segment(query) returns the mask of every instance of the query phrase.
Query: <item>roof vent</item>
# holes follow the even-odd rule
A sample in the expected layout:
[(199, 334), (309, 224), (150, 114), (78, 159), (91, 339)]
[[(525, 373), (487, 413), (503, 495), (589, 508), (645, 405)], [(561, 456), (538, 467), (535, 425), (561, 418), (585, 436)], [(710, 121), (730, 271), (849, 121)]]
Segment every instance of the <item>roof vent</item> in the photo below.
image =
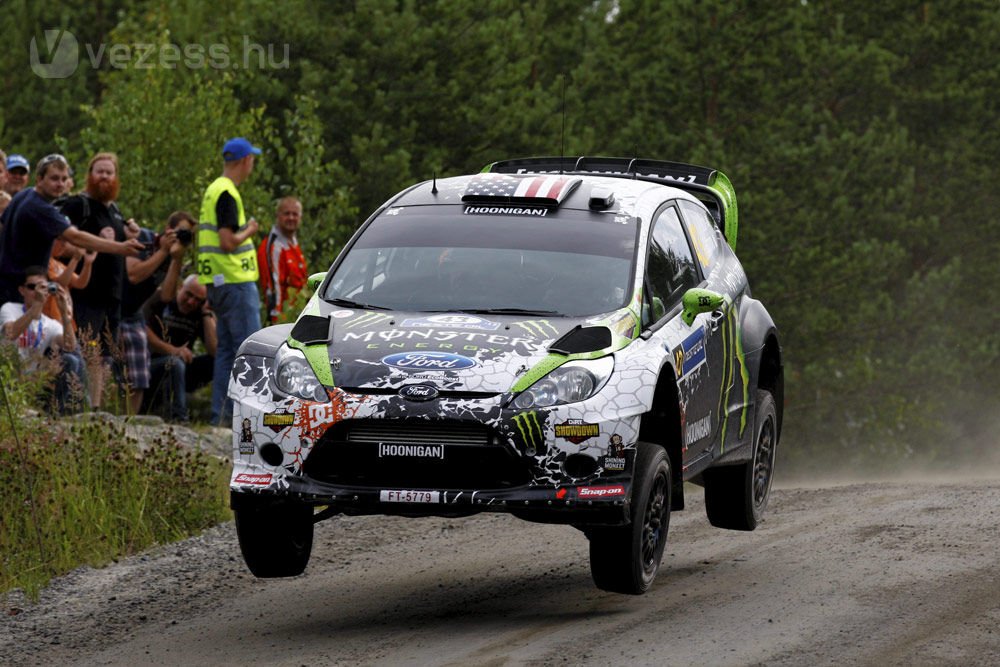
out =
[(546, 206), (559, 206), (580, 183), (582, 179), (557, 174), (549, 175), (512, 175), (492, 173), (483, 173), (475, 176), (470, 180), (461, 201), (468, 203), (486, 202), (519, 203)]
[(593, 210), (605, 210), (611, 207), (615, 201), (614, 193), (610, 188), (602, 187), (596, 187), (591, 190), (589, 201), (589, 208)]

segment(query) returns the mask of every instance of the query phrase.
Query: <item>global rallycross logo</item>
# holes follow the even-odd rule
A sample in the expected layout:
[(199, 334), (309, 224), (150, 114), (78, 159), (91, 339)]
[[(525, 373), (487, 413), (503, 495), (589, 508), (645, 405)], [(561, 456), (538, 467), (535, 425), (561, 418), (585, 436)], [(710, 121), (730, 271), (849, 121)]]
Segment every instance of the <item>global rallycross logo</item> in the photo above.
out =
[[(83, 44), (87, 61), (94, 70), (106, 66), (115, 69), (151, 69), (157, 67), (172, 69), (200, 69), (206, 67), (229, 70), (246, 69), (287, 69), (289, 65), (289, 44), (285, 43), (279, 58), (274, 44), (263, 45), (251, 41), (248, 35), (242, 35), (242, 54), (233, 53), (228, 44), (216, 43), (208, 45), (192, 43), (182, 45), (143, 43)], [(80, 44), (74, 34), (65, 29), (46, 29), (41, 45), (36, 37), (32, 37), (29, 47), (29, 58), (32, 71), (43, 79), (63, 79), (71, 76), (79, 69), (81, 52)]]

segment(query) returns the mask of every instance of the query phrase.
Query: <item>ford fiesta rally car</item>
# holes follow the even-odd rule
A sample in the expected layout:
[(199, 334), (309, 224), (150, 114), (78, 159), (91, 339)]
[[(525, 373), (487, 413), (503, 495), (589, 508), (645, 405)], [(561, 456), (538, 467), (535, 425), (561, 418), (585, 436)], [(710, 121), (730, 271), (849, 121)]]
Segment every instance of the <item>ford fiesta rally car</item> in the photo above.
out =
[(301, 574), (310, 558), (314, 522), (342, 513), (456, 517), (484, 511), (508, 512), (526, 520), (573, 525), (589, 537), (592, 576), (601, 589), (637, 595), (649, 589), (661, 562), (671, 512), (684, 507), (683, 481), (703, 485), (708, 517), (713, 526), (752, 531), (767, 504), (782, 417), (783, 370), (776, 327), (762, 304), (752, 298), (744, 271), (734, 252), (738, 228), (735, 192), (719, 171), (677, 163), (609, 158), (529, 158), (494, 163), (479, 174), (422, 182), (393, 197), (364, 223), (327, 273), (309, 279), (316, 291), (295, 324), (272, 326), (253, 335), (240, 348), (229, 387), (234, 404), (234, 461), (231, 496), (242, 554), (258, 578)]

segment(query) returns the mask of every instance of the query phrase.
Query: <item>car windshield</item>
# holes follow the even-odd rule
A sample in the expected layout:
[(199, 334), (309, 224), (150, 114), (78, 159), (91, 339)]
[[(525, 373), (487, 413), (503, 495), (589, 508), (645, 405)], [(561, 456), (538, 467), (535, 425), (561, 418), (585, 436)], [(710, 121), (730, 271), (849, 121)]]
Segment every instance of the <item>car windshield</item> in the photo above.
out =
[(574, 210), (546, 212), (545, 216), (468, 215), (453, 205), (390, 208), (369, 225), (341, 261), (322, 298), (347, 305), (411, 311), (445, 311), (534, 313), (579, 316), (608, 312), (624, 306), (629, 298), (638, 223), (628, 216)]

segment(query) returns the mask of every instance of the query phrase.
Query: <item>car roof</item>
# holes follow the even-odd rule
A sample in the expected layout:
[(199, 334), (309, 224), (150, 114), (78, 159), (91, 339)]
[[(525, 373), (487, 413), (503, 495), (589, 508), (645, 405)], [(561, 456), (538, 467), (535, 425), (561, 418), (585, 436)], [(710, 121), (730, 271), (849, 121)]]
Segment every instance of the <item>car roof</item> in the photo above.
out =
[(718, 171), (681, 163), (617, 158), (526, 158), (493, 163), (477, 174), (425, 181), (402, 192), (387, 203), (390, 207), (440, 205), (488, 206), (498, 213), (505, 207), (514, 210), (540, 207), (611, 212), (642, 218), (652, 214), (647, 209), (669, 199), (683, 199), (700, 203), (708, 209), (731, 245), (735, 248), (737, 217), (735, 194), (727, 178)]

